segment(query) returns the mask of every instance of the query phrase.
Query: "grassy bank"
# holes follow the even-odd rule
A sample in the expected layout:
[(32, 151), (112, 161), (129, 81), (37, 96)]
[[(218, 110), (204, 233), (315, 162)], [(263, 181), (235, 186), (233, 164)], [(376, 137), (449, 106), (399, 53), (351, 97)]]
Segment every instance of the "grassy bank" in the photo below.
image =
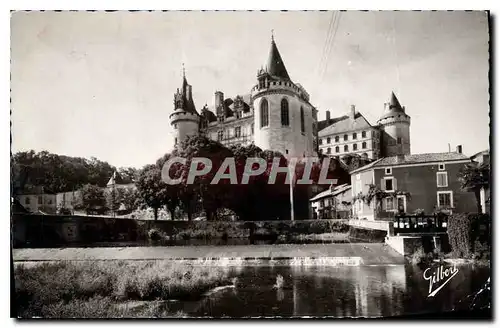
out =
[[(200, 298), (203, 293), (217, 286), (230, 284), (227, 271), (219, 267), (196, 267), (164, 261), (106, 261), (104, 262), (64, 262), (26, 266), (20, 265), (15, 270), (16, 303), (18, 316), (25, 318), (37, 317), (52, 318), (99, 318), (122, 317), (169, 317), (182, 316), (182, 314), (169, 312), (168, 308), (162, 300), (192, 300)], [(138, 304), (141, 306), (130, 306), (130, 304)]]

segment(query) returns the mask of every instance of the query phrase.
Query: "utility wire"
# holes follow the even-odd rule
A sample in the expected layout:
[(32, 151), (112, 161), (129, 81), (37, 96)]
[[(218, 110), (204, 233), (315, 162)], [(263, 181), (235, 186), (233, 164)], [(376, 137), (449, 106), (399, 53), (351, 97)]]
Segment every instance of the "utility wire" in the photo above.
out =
[(330, 41), (331, 35), (333, 30), (333, 26), (336, 19), (336, 11), (333, 11), (330, 20), (326, 36), (321, 58), (318, 67), (318, 73), (319, 77), (321, 74), (321, 70), (326, 56), (328, 45)]
[[(330, 41), (329, 47), (326, 54), (325, 66), (322, 73), (321, 78), (321, 80), (323, 80), (325, 75), (327, 72), (329, 59), (331, 52), (332, 49), (335, 43), (335, 39), (338, 29), (339, 26), (342, 13), (340, 11), (337, 16), (337, 18), (334, 23), (334, 30), (333, 34), (331, 38), (331, 43)], [(336, 26), (335, 24), (336, 22)]]

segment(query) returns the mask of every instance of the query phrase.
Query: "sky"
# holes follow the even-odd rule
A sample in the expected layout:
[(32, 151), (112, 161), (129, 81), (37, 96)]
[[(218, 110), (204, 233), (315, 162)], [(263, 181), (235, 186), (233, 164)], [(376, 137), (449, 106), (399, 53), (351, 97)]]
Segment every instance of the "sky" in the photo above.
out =
[(116, 166), (143, 167), (172, 150), (173, 144), (169, 115), (173, 110), (173, 94), (181, 86), (183, 62), (197, 109), (213, 104), (215, 90), (223, 91), (226, 98), (248, 93), (255, 83), (257, 70), (265, 64), (269, 52), (272, 30), (279, 50), (292, 81), (302, 84), (310, 95), (310, 102), (319, 110), (319, 119), (324, 119), (326, 110), (334, 117), (346, 114), (351, 103), (374, 125), (381, 114), (393, 90), (411, 118), (411, 153), (444, 152), (461, 144), (467, 156), (489, 148), (489, 87), (488, 18), (485, 12), (341, 12), (154, 12), (121, 12), (14, 12), (11, 16), (11, 91), (12, 151), (43, 150), (63, 155), (98, 158)]

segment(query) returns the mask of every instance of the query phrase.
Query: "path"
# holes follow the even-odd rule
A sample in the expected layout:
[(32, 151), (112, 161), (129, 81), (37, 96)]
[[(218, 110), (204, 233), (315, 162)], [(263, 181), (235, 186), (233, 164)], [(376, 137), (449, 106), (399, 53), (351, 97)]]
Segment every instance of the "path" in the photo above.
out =
[(158, 259), (173, 260), (177, 259), (226, 258), (265, 259), (311, 257), (315, 258), (330, 257), (361, 257), (365, 265), (384, 264), (404, 264), (404, 258), (390, 247), (382, 243), (350, 243), (345, 244), (317, 244), (295, 245), (246, 245), (224, 246), (180, 246), (158, 247), (86, 248), (65, 248), (13, 249), (13, 257), (15, 262), (28, 261), (90, 260), (154, 260)]

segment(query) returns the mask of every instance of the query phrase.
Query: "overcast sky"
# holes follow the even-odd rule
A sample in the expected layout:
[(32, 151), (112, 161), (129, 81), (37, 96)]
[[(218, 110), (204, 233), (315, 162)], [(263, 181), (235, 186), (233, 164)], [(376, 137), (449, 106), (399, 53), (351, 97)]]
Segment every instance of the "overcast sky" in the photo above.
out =
[[(291, 79), (305, 87), (323, 119), (328, 108), (334, 117), (345, 114), (352, 103), (373, 125), (383, 112), (383, 106), (393, 89), (411, 117), (411, 152), (415, 153), (448, 151), (448, 145), (462, 144), (467, 155), (489, 148), (488, 35), (487, 14), (482, 12), (343, 12), (329, 35), (332, 12), (111, 12), (17, 12), (12, 14), (11, 27), (12, 150), (43, 150), (73, 156), (96, 157), (117, 166), (141, 166), (153, 162), (173, 146), (168, 116), (173, 110), (173, 94), (181, 84), (182, 63), (185, 63), (187, 79), (193, 87), (194, 100), (198, 111), (205, 103), (212, 104), (214, 91), (221, 90), (227, 98), (247, 93), (256, 81), (257, 70), (265, 63), (269, 51), (271, 29)], [(325, 57), (325, 45), (328, 34), (331, 46)]]

